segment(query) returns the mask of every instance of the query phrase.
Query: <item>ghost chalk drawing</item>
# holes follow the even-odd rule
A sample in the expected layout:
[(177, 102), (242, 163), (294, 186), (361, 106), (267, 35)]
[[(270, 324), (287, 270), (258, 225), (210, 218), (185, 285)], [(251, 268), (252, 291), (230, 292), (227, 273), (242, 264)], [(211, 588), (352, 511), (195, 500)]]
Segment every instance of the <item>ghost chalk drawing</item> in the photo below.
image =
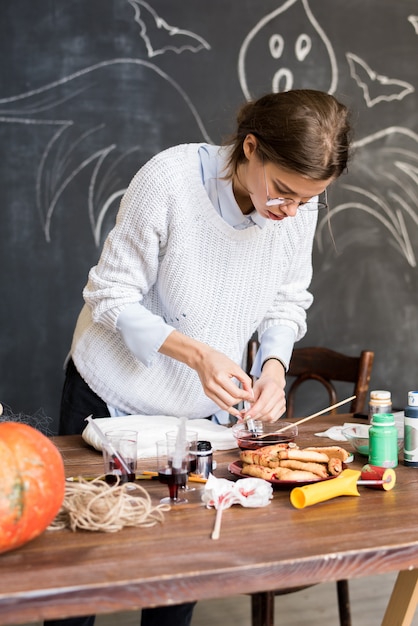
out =
[(310, 88), (325, 91), (331, 94), (335, 92), (338, 80), (338, 75), (336, 57), (330, 41), (312, 13), (307, 0), (289, 0), (258, 22), (245, 38), (240, 50), (238, 64), (238, 72), (242, 91), (248, 100), (252, 99), (256, 93), (272, 91), (279, 92), (297, 88)]

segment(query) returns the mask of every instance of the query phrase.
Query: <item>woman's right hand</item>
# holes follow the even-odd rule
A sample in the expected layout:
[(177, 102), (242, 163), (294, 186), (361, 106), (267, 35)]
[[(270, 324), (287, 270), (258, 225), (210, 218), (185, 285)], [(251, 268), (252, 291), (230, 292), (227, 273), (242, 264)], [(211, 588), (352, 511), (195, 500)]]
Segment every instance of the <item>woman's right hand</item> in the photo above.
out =
[(252, 381), (242, 368), (223, 353), (214, 349), (207, 345), (190, 338), (177, 331), (173, 331), (159, 349), (161, 353), (185, 363), (198, 373), (205, 394), (222, 409), (239, 418), (240, 412), (233, 406), (243, 401), (253, 401)]
[[(222, 353), (213, 349), (209, 349), (203, 360), (199, 361), (194, 368), (198, 374), (205, 394), (217, 404), (221, 409), (226, 410), (232, 415), (239, 417), (241, 413), (233, 406), (242, 401), (253, 401), (252, 381), (250, 377), (234, 362)], [(241, 383), (242, 387), (238, 386), (237, 381)]]

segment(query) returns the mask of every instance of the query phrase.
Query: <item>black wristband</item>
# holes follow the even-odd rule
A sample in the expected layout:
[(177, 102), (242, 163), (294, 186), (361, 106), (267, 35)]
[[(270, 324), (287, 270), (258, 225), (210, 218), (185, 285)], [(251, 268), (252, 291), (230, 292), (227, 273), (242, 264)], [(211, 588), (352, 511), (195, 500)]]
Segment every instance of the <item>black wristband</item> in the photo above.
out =
[(287, 371), (285, 364), (277, 357), (268, 357), (263, 363), (261, 367), (261, 372), (263, 369), (265, 364), (270, 360), (275, 360), (279, 362), (282, 365), (285, 372)]

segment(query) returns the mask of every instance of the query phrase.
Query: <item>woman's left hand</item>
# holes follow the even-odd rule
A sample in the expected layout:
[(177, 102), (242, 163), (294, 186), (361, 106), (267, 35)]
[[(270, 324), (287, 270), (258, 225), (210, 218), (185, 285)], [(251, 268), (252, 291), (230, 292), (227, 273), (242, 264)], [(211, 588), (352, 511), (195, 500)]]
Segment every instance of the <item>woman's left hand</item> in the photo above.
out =
[(260, 378), (255, 383), (253, 387), (254, 397), (254, 401), (250, 408), (241, 413), (241, 418), (251, 418), (269, 422), (275, 422), (283, 415), (286, 409), (285, 387), (286, 383), (284, 368), (280, 361), (272, 359), (265, 362)]

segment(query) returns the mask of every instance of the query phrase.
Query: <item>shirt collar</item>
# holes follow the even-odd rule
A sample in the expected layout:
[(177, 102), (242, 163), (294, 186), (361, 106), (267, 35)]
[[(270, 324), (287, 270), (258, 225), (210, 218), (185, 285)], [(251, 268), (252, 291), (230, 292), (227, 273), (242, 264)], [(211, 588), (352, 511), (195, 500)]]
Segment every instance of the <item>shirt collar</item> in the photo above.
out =
[(228, 149), (216, 146), (205, 145), (201, 147), (200, 152), (202, 164), (202, 175), (204, 184), (213, 203), (216, 204), (218, 212), (225, 221), (231, 226), (237, 229), (244, 229), (254, 224), (261, 228), (266, 225), (267, 219), (262, 217), (254, 209), (249, 215), (244, 215), (236, 201), (233, 191), (232, 185), (232, 181), (224, 178), (227, 159), (228, 157)]

